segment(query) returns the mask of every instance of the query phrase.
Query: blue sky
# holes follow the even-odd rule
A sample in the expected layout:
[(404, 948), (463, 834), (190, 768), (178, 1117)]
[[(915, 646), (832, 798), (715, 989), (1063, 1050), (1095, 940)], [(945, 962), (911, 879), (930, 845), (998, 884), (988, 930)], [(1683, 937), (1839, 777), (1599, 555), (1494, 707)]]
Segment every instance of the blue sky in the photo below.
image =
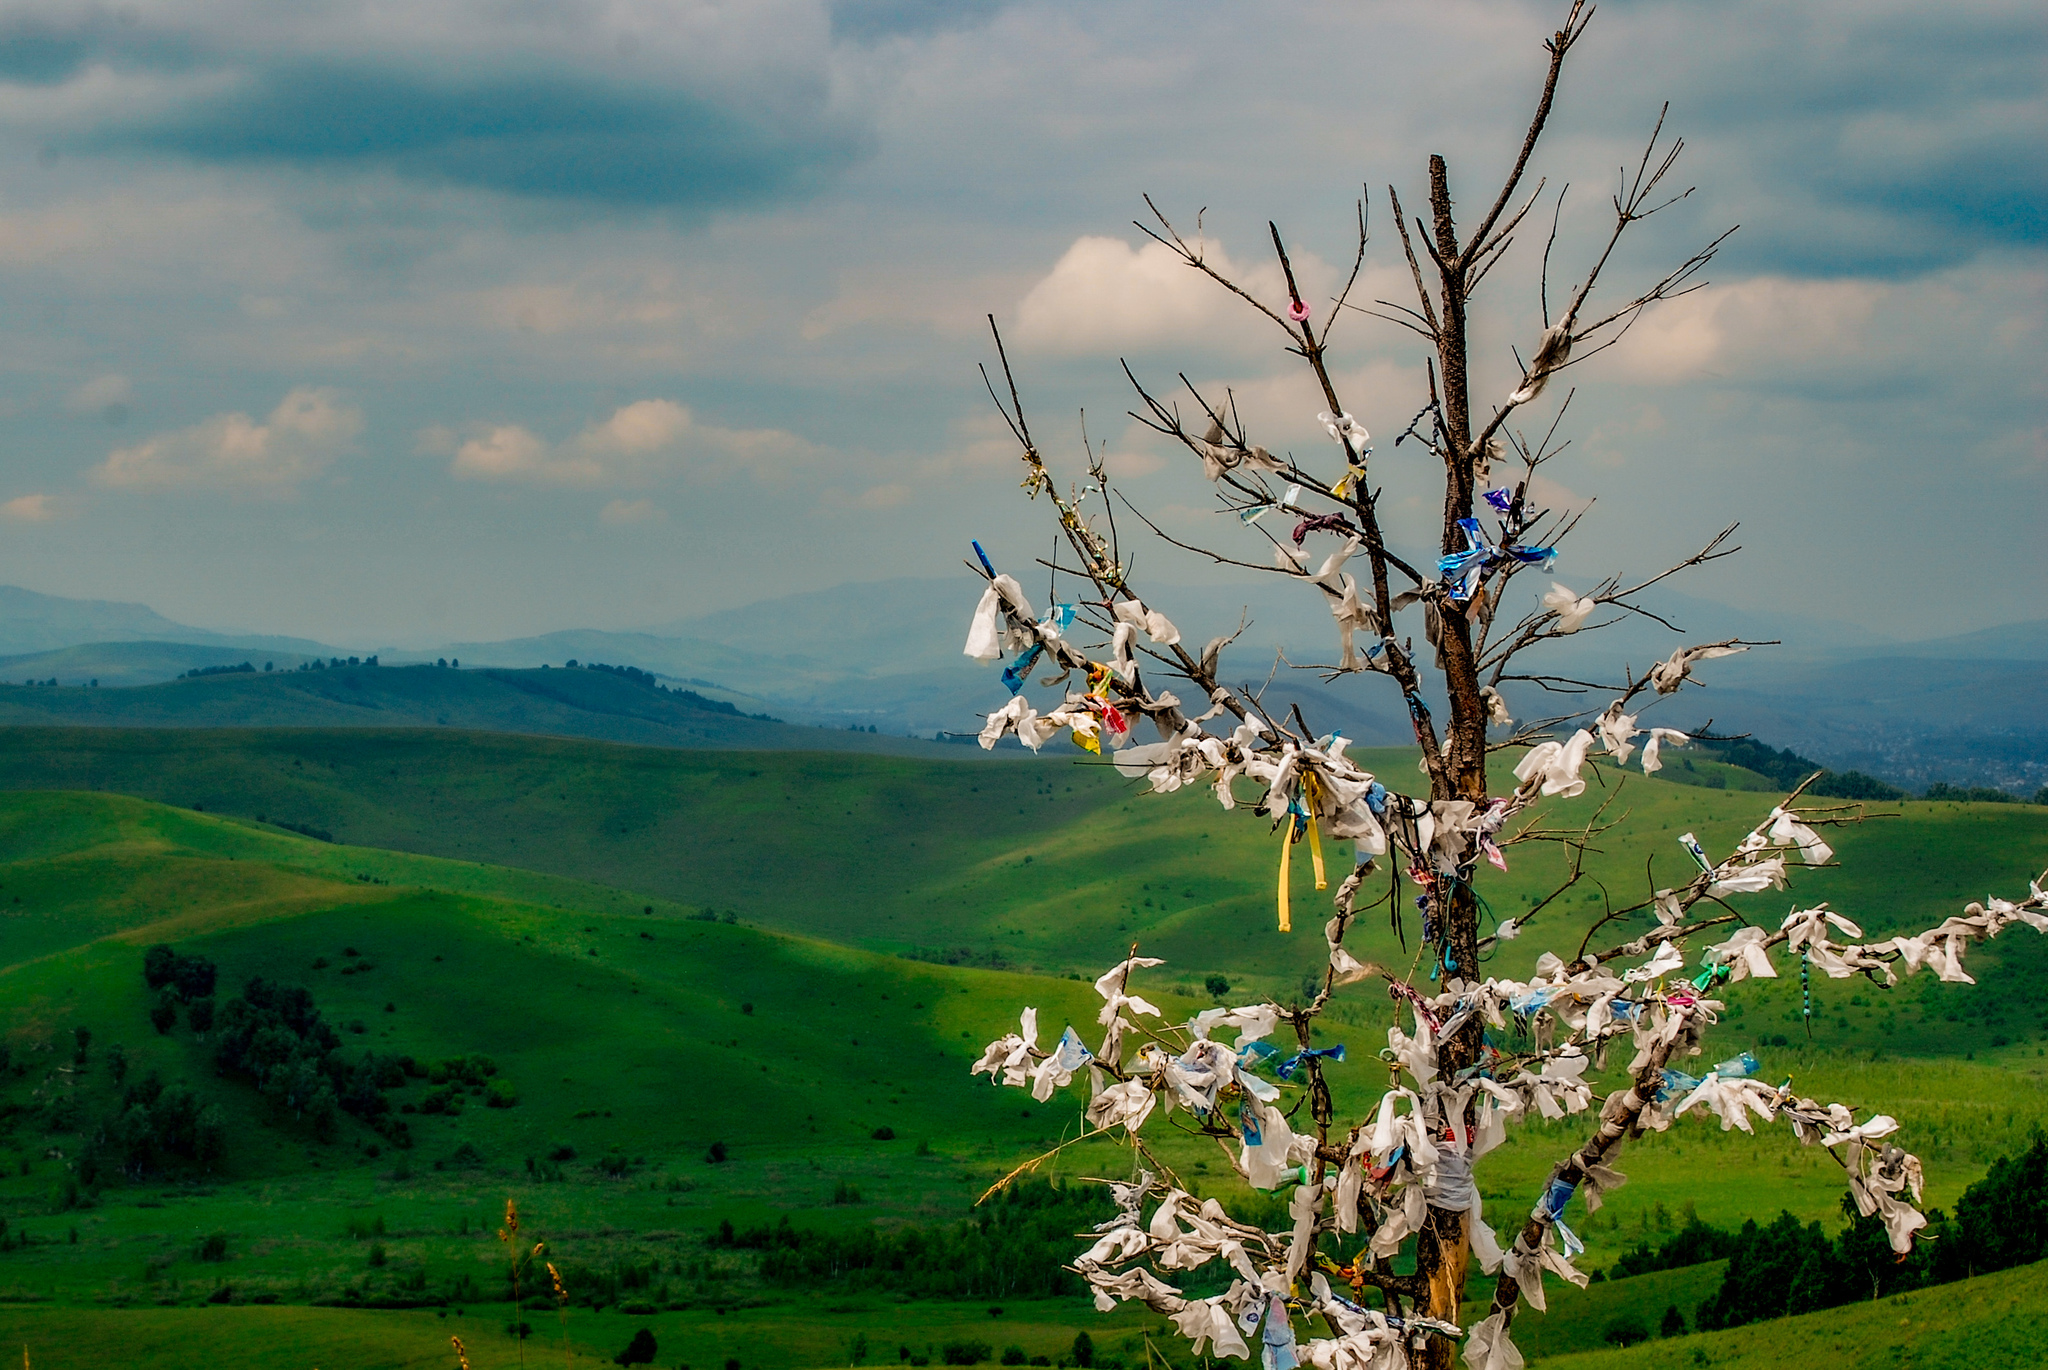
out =
[[(1278, 220), (1318, 286), (1334, 278), (1361, 182), (1375, 206), (1367, 283), (1390, 297), (1404, 286), (1383, 187), (1420, 201), (1428, 153), (1444, 152), (1467, 214), (1489, 199), (1532, 102), (1557, 4), (938, 3), (934, 1), (322, 4), (0, 4), (0, 580), (60, 594), (143, 600), (177, 619), (370, 645), (652, 623), (822, 584), (953, 571), (970, 535), (1023, 560), (1045, 543), (978, 380), (988, 312), (1002, 319), (1047, 448), (1072, 465), (1082, 411), (1140, 505), (1205, 536), (1214, 522), (1193, 463), (1132, 431), (1117, 358), (1164, 386), (1176, 372), (1235, 387), (1262, 441), (1326, 458), (1314, 394), (1246, 311), (1161, 262), (1130, 224), (1146, 192), (1265, 289), (1264, 222)], [(1537, 169), (1566, 196), (1559, 263), (1582, 264), (1614, 177), (1668, 99), (1693, 197), (1644, 229), (1619, 262), (1617, 288), (1738, 223), (1705, 292), (1648, 317), (1623, 346), (1581, 368), (1555, 498), (1597, 501), (1557, 571), (1568, 583), (1641, 568), (1739, 518), (1747, 553), (1695, 580), (1693, 593), (1920, 637), (2037, 616), (2048, 441), (2043, 398), (2046, 23), (2031, 3), (1617, 3), (1604, 4), (1574, 58)], [(1388, 438), (1420, 404), (1420, 357), (1403, 334), (1360, 317), (1339, 338), (1347, 406)], [(1480, 389), (1507, 382), (1536, 329), (1535, 236), (1496, 274), (1479, 340)], [(1419, 553), (1434, 538), (1425, 473), (1381, 447), (1391, 510)], [(1195, 563), (1149, 551), (1140, 571), (1178, 585), (1209, 578)]]

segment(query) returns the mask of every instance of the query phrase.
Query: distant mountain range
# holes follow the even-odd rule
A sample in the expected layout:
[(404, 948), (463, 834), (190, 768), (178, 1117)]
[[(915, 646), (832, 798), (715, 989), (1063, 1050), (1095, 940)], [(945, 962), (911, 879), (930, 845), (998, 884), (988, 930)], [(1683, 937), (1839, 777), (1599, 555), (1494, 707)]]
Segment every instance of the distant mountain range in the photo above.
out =
[[(1840, 769), (1859, 769), (1916, 789), (1938, 780), (2030, 792), (2048, 782), (2048, 619), (1910, 643), (1799, 614), (1750, 611), (1667, 592), (1648, 605), (1686, 631), (1680, 637), (1647, 618), (1631, 617), (1602, 632), (1547, 646), (1544, 669), (1608, 675), (1626, 661), (1639, 669), (1683, 642), (1738, 636), (1784, 643), (1714, 663), (1699, 674), (1707, 686), (1659, 704), (1659, 722), (1686, 728), (1711, 717), (1718, 732), (1747, 732)], [(851, 740), (856, 727), (876, 737), (971, 732), (1002, 695), (993, 669), (965, 659), (959, 649), (978, 586), (967, 579), (901, 579), (843, 585), (627, 631), (576, 629), (519, 639), (376, 652), (385, 667), (440, 660), (493, 669), (483, 679), (576, 661), (632, 666), (748, 714), (764, 714)], [(69, 599), (0, 586), (0, 681), (133, 687), (160, 684), (187, 672), (248, 662), (289, 670), (305, 662), (370, 655), (300, 638), (191, 629), (138, 604)], [(1325, 682), (1319, 673), (1289, 666), (1331, 660), (1336, 636), (1319, 596), (1271, 576), (1225, 588), (1161, 587), (1153, 601), (1196, 642), (1245, 618), (1246, 630), (1224, 657), (1227, 676), (1302, 709), (1314, 727), (1339, 729), (1363, 745), (1406, 744), (1413, 734), (1391, 686), (1378, 680)], [(293, 685), (232, 706), (209, 692), (148, 692), (132, 706), (161, 724), (223, 722), (246, 706), (270, 722), (330, 723), (331, 704), (314, 704), (296, 671)], [(516, 709), (478, 700), (454, 704), (470, 725), (617, 737), (564, 715), (546, 723), (530, 702)], [(1507, 692), (1520, 717), (1564, 713), (1594, 700), (1520, 686)], [(0, 703), (0, 721), (22, 721), (24, 708), (53, 722), (89, 722), (50, 698), (46, 704)]]
[(650, 679), (591, 669), (452, 669), (360, 663), (316, 670), (235, 670), (128, 688), (0, 684), (0, 726), (93, 726), (131, 728), (249, 728), (418, 727), (563, 736), (692, 749), (817, 750), (876, 752), (962, 760), (981, 751), (925, 740), (799, 725), (750, 715), (686, 689), (657, 687)]

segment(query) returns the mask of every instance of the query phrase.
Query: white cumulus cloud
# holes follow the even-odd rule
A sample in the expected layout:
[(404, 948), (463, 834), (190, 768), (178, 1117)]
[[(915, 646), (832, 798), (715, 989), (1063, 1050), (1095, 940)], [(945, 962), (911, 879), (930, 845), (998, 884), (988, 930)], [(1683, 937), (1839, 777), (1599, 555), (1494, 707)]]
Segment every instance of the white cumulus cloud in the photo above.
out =
[[(667, 399), (649, 399), (627, 404), (572, 438), (555, 444), (516, 423), (477, 428), (463, 439), (440, 427), (423, 431), (419, 441), (420, 451), (445, 453), (453, 446), (452, 474), (470, 479), (584, 486), (646, 485), (685, 471), (711, 474), (749, 468), (762, 475), (814, 458), (818, 449), (800, 437), (779, 429), (732, 429), (698, 422), (688, 407)], [(637, 518), (659, 516), (650, 504)], [(611, 515), (609, 506), (607, 521), (626, 521)], [(620, 510), (632, 507), (615, 501)]]
[[(1079, 354), (1103, 353), (1165, 345), (1236, 348), (1270, 325), (1257, 318), (1246, 304), (1162, 243), (1148, 242), (1137, 248), (1115, 237), (1084, 236), (1077, 239), (1046, 276), (1031, 287), (1016, 308), (1019, 342), (1049, 351)], [(1207, 264), (1277, 310), (1289, 303), (1278, 266), (1242, 268), (1232, 262), (1220, 246), (1211, 241), (1202, 248)], [(1304, 259), (1295, 263), (1306, 301), (1320, 312), (1328, 307), (1322, 299), (1325, 272), (1320, 262)]]
[(56, 517), (57, 510), (51, 496), (44, 494), (31, 494), (13, 498), (0, 504), (0, 517), (19, 522), (46, 522)]
[(613, 499), (600, 510), (599, 520), (607, 525), (620, 526), (665, 521), (668, 517), (665, 511), (653, 504), (651, 500), (643, 497), (635, 500)]
[(340, 401), (334, 390), (295, 386), (261, 423), (241, 412), (222, 413), (187, 428), (151, 437), (134, 446), (114, 449), (91, 475), (102, 486), (136, 490), (201, 487), (247, 494), (285, 495), (316, 475), (349, 446), (361, 428), (361, 411)]

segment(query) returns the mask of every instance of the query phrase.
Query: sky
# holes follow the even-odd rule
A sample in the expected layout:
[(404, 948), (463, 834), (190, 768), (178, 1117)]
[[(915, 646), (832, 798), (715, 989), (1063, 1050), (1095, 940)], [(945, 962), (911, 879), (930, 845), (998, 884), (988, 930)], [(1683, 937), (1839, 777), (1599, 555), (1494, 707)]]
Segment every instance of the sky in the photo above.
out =
[[(1265, 224), (1278, 223), (1321, 309), (1352, 257), (1360, 192), (1370, 200), (1364, 294), (1407, 298), (1386, 188), (1421, 203), (1429, 153), (1443, 153), (1466, 222), (1490, 202), (1524, 129), (1563, 4), (955, 0), (525, 0), (77, 3), (0, 6), (0, 580), (51, 593), (141, 601), (183, 622), (373, 646), (640, 626), (840, 582), (958, 574), (971, 537), (1016, 567), (1051, 543), (978, 375), (996, 315), (1048, 459), (1078, 478), (1083, 419), (1129, 499), (1169, 528), (1263, 560), (1214, 514), (1197, 462), (1136, 429), (1120, 359), (1151, 386), (1230, 386), (1257, 442), (1336, 469), (1316, 392), (1269, 324), (1152, 245), (1132, 224), (1152, 201), (1263, 299), (1278, 293)], [(1555, 569), (1567, 584), (1650, 571), (1737, 520), (1744, 553), (1688, 583), (1699, 596), (1919, 638), (2039, 617), (2048, 460), (2043, 378), (2048, 22), (2034, 2), (1607, 0), (1572, 58), (1535, 167), (1545, 228), (1563, 189), (1552, 290), (1597, 252), (1615, 183), (1668, 101), (1686, 199), (1630, 233), (1608, 272), (1617, 296), (1735, 225), (1701, 292), (1650, 312), (1619, 347), (1580, 366), (1547, 494), (1560, 508), (1592, 505)], [(1395, 544), (1432, 558), (1437, 527), (1425, 458), (1390, 443), (1423, 401), (1421, 352), (1399, 328), (1347, 311), (1332, 352), (1346, 407), (1373, 432)], [(1483, 288), (1475, 331), (1476, 393), (1507, 393), (1538, 330), (1542, 230), (1528, 231)], [(1146, 546), (1137, 573), (1180, 587), (1216, 580), (1197, 559)], [(1526, 415), (1547, 426), (1564, 385)]]

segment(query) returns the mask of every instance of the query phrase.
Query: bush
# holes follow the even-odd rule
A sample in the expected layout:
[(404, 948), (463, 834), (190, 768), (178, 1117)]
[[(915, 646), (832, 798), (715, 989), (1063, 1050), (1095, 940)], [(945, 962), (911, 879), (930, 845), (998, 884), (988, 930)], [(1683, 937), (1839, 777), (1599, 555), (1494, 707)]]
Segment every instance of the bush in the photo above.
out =
[(657, 1352), (657, 1342), (652, 1332), (645, 1327), (635, 1332), (627, 1347), (613, 1358), (615, 1364), (624, 1366), (652, 1364)]
[(1906, 793), (1898, 788), (1855, 770), (1840, 772), (1825, 772), (1806, 792), (1814, 796), (1855, 800), (1894, 801), (1906, 798)]
[(1983, 1180), (1970, 1187), (1956, 1205), (1956, 1238), (1943, 1244), (1937, 1262), (1937, 1278), (1949, 1280), (2008, 1268), (2048, 1258), (2048, 1137), (2036, 1130), (2031, 1147), (2017, 1158), (1998, 1157)]
[(1092, 1340), (1084, 1330), (1076, 1335), (1071, 1350), (1071, 1359), (1073, 1364), (1086, 1370), (1094, 1366), (1094, 1348)]
[(188, 1024), (195, 1033), (203, 1034), (211, 1030), (215, 1020), (215, 1001), (209, 997), (195, 999), (189, 1003), (187, 1014)]
[(175, 1025), (177, 1017), (177, 1008), (174, 995), (169, 991), (164, 991), (150, 1010), (149, 1015), (151, 1023), (159, 1034), (168, 1034)]
[(885, 1125), (874, 1130), (871, 1135), (873, 1140), (882, 1141), (890, 1141), (895, 1139), (893, 1128)]
[(1005, 1366), (1019, 1366), (1027, 1364), (1027, 1355), (1021, 1346), (1012, 1345), (1005, 1348), (1000, 1359), (1000, 1363)]
[(1648, 1341), (1650, 1334), (1648, 1328), (1640, 1315), (1629, 1311), (1609, 1322), (1603, 1332), (1603, 1340), (1609, 1344), (1624, 1347)]
[(1936, 782), (1927, 788), (1924, 798), (1930, 801), (1941, 800), (1956, 802), (1999, 803), (2024, 803), (2020, 797), (1995, 788), (1978, 786), (1955, 786), (1942, 782)]
[(156, 1072), (151, 1072), (124, 1090), (118, 1109), (100, 1125), (99, 1155), (112, 1152), (129, 1178), (138, 1179), (161, 1170), (172, 1157), (205, 1165), (224, 1154), (227, 1130), (217, 1107), (203, 1104), (192, 1090), (183, 1086), (166, 1087)]
[(1646, 1241), (1624, 1252), (1609, 1271), (1611, 1278), (1624, 1278), (1728, 1258), (1732, 1254), (1736, 1240), (1735, 1234), (1707, 1225), (1694, 1216), (1660, 1248), (1653, 1249)]
[(1221, 974), (1210, 974), (1205, 981), (1205, 989), (1214, 998), (1219, 1000), (1230, 994), (1230, 981)]
[(146, 949), (144, 956), (144, 978), (150, 989), (172, 990), (181, 1001), (188, 1001), (213, 995), (218, 970), (214, 963), (204, 957), (179, 955), (169, 944), (158, 944)]
[(195, 1252), (196, 1259), (203, 1262), (217, 1263), (224, 1262), (228, 1255), (228, 1239), (225, 1233), (217, 1231), (206, 1236), (199, 1242)]
[(930, 1299), (984, 1300), (1058, 1297), (1085, 1291), (1079, 1279), (1062, 1267), (1071, 1257), (1072, 1232), (1086, 1229), (1101, 1218), (1101, 1195), (1084, 1189), (1064, 1190), (1039, 1183), (1013, 1186), (976, 1211), (975, 1217), (945, 1226), (865, 1227), (836, 1231), (798, 1229), (786, 1219), (774, 1225), (735, 1230), (728, 1220), (710, 1237), (709, 1244), (762, 1251), (758, 1272), (765, 1283), (811, 1289), (823, 1284)]
[(941, 1363), (950, 1366), (971, 1366), (981, 1364), (992, 1357), (992, 1348), (989, 1343), (970, 1339), (947, 1341), (941, 1348)]
[(1674, 1305), (1668, 1305), (1660, 1323), (1659, 1336), (1669, 1338), (1685, 1335), (1687, 1331), (1686, 1320), (1678, 1308)]

